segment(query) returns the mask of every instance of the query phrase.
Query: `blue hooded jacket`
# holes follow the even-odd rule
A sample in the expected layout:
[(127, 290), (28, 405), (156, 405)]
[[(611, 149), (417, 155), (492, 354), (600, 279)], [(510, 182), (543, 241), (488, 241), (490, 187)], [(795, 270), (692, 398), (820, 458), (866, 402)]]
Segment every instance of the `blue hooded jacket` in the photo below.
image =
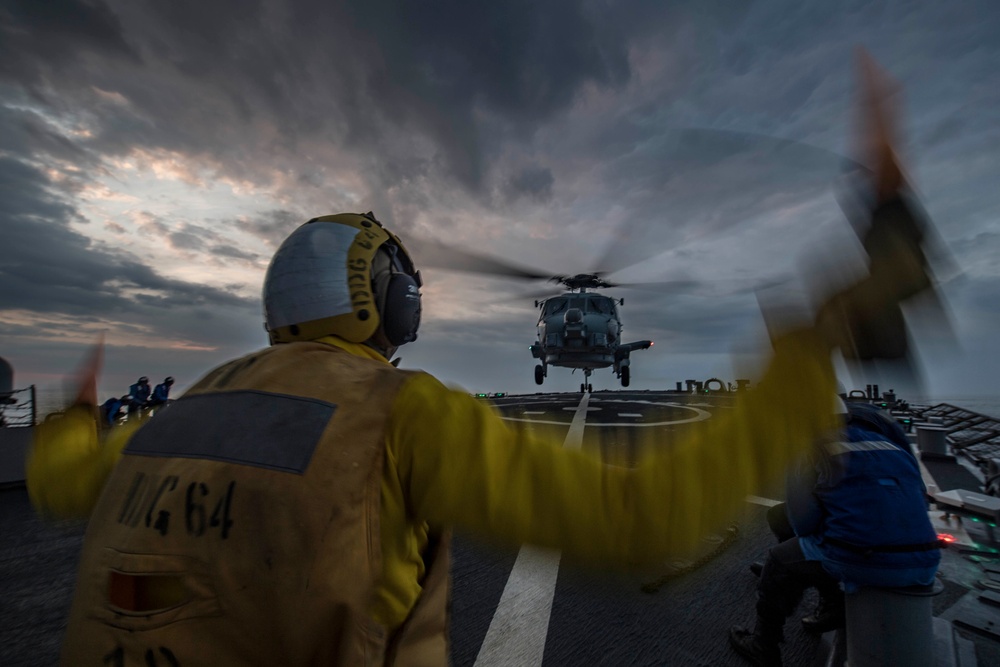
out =
[(901, 428), (890, 416), (867, 404), (851, 404), (843, 440), (822, 443), (813, 459), (793, 474), (788, 487), (788, 515), (807, 559), (821, 561), (827, 571), (845, 583), (845, 589), (850, 590), (859, 585), (891, 587), (931, 584), (940, 561), (937, 536), (928, 516), (924, 485), (918, 463)]
[(141, 383), (137, 383), (130, 386), (129, 394), (132, 398), (133, 403), (139, 405), (144, 405), (148, 400), (150, 395), (151, 389), (148, 383), (145, 384)]
[(162, 383), (155, 386), (150, 403), (153, 404), (162, 404), (167, 402), (169, 398), (170, 385), (166, 383)]

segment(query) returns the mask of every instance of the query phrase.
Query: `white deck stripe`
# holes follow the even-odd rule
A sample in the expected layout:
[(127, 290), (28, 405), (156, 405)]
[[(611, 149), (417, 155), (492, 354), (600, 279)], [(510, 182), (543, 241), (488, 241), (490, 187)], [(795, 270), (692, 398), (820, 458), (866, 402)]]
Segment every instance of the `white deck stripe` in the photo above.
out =
[(748, 502), (768, 507), (772, 507), (781, 503), (782, 501), (761, 497), (753, 495), (749, 495), (746, 497), (747, 503)]
[(922, 479), (926, 488), (927, 494), (931, 496), (935, 493), (939, 492), (939, 488), (936, 483), (933, 477), (929, 472), (921, 459), (921, 455), (919, 450), (915, 443), (911, 443), (911, 451), (915, 457), (918, 463)]
[[(558, 574), (560, 553), (527, 545), (521, 548), (475, 662), (476, 667), (504, 667), (510, 665), (528, 667), (541, 665)], [(563, 446), (572, 450), (581, 448), (590, 394), (586, 393), (576, 410)]]

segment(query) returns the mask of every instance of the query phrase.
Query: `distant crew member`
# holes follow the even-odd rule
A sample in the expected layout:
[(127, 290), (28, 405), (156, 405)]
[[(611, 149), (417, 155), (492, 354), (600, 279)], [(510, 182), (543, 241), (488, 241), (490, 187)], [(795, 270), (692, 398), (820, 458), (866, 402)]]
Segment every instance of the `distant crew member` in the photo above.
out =
[(149, 407), (155, 407), (161, 405), (165, 405), (169, 400), (169, 394), (171, 386), (174, 384), (174, 378), (168, 375), (162, 383), (156, 385), (150, 398), (148, 404)]
[(101, 405), (101, 413), (104, 425), (108, 427), (114, 426), (121, 419), (126, 415), (122, 411), (125, 406), (129, 405), (130, 395), (124, 395), (120, 397), (111, 397)]
[(148, 403), (151, 391), (148, 378), (149, 377), (143, 376), (138, 379), (137, 383), (131, 385), (129, 392), (128, 414), (131, 415), (146, 407)]

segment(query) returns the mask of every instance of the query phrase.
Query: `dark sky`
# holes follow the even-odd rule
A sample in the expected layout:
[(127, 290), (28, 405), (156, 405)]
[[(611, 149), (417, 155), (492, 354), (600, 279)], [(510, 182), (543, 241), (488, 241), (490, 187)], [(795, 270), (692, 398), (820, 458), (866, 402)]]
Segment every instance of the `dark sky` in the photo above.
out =
[[(370, 210), (403, 237), (438, 240), (558, 274), (631, 266), (613, 275), (618, 280), (686, 281), (683, 290), (621, 291), (626, 337), (657, 342), (633, 357), (633, 387), (669, 387), (683, 379), (736, 378), (732, 355), (756, 348), (763, 329), (753, 288), (779, 280), (789, 290), (822, 267), (848, 270), (860, 261), (836, 194), (846, 192), (843, 155), (855, 158), (856, 48), (863, 45), (900, 85), (901, 151), (911, 179), (953, 263), (938, 266), (962, 353), (925, 344), (920, 350), (927, 391), (936, 395), (999, 395), (997, 358), (1000, 184), (1000, 9), (995, 2), (601, 2), (321, 1), (144, 2), (135, 0), (0, 0), (0, 354), (15, 368), (15, 384), (55, 388), (102, 331), (108, 343), (101, 395), (122, 394), (136, 377), (174, 375), (181, 390), (217, 363), (267, 344), (261, 324), (260, 283), (275, 245), (299, 224), (319, 214)], [(425, 269), (425, 317), (418, 342), (401, 350), (404, 367), (422, 368), (471, 391), (535, 391), (528, 345), (534, 341), (534, 294), (545, 286)], [(571, 390), (581, 377), (553, 368), (546, 388)], [(610, 370), (595, 372), (594, 388), (616, 386)], [(844, 374), (851, 387), (871, 379)]]

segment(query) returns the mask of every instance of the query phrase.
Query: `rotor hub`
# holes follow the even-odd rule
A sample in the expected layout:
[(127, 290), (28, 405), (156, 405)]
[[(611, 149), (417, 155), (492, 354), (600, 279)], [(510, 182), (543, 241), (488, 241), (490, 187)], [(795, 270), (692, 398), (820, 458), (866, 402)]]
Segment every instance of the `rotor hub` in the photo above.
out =
[(553, 276), (549, 281), (563, 285), (572, 290), (584, 290), (588, 288), (594, 289), (603, 288), (614, 287), (615, 284), (605, 280), (598, 274), (577, 274), (573, 276)]

